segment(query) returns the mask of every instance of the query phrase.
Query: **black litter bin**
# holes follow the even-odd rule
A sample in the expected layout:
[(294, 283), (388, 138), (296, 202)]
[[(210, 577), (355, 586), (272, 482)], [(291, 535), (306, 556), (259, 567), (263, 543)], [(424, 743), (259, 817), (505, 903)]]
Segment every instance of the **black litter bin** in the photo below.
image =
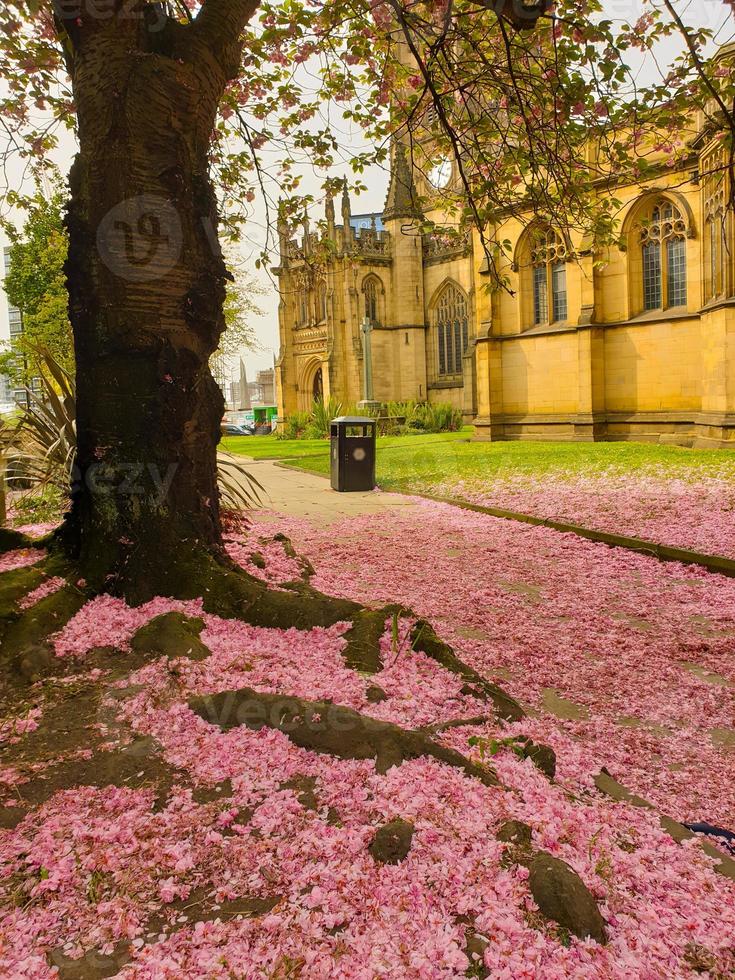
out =
[(366, 417), (340, 417), (333, 420), (330, 425), (331, 443), (331, 485), (333, 489), (341, 492), (368, 491), (375, 488), (376, 421)]

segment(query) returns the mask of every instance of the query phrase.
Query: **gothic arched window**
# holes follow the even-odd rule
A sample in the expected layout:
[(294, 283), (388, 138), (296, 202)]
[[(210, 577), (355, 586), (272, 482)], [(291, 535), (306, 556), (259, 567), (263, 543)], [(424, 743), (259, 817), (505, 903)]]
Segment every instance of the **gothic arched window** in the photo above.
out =
[(643, 294), (643, 307), (645, 311), (684, 306), (687, 301), (686, 252), (687, 224), (678, 208), (668, 199), (660, 199), (650, 206), (641, 223), (639, 240), (641, 251)]
[(374, 279), (368, 279), (365, 284), (364, 290), (365, 304), (365, 316), (372, 324), (376, 323), (378, 314), (377, 291), (376, 284)]
[(704, 302), (729, 294), (728, 257), (730, 253), (729, 238), (729, 229), (731, 221), (726, 204), (726, 185), (727, 163), (724, 150), (720, 149), (703, 164), (703, 191), (705, 232), (703, 245), (705, 254), (704, 269)]
[(553, 229), (545, 228), (534, 233), (530, 245), (530, 254), (532, 273), (533, 303), (533, 324), (539, 325), (567, 320), (568, 315), (566, 273), (567, 249), (561, 238)]
[(301, 286), (298, 291), (297, 298), (297, 321), (298, 325), (302, 326), (308, 323), (309, 315), (309, 291), (307, 286)]
[(439, 375), (454, 375), (462, 373), (462, 358), (468, 346), (469, 334), (468, 304), (465, 294), (454, 284), (448, 283), (441, 292), (435, 305), (434, 316), (437, 341)]
[(363, 285), (364, 307), (364, 315), (370, 322), (373, 326), (380, 325), (381, 321), (381, 313), (382, 285), (376, 276), (371, 275), (364, 280)]

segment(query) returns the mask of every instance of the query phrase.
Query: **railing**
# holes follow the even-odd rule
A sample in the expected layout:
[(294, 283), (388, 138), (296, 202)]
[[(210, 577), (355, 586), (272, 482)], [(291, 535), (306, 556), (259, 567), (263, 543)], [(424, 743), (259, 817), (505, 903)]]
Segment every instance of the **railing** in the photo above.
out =
[(353, 241), (355, 254), (366, 256), (374, 256), (382, 258), (386, 258), (390, 256), (391, 252), (390, 236), (388, 232), (362, 228), (358, 230)]
[(424, 261), (439, 261), (464, 255), (470, 246), (470, 236), (468, 231), (461, 235), (455, 236), (436, 234), (428, 234), (423, 236), (423, 253)]

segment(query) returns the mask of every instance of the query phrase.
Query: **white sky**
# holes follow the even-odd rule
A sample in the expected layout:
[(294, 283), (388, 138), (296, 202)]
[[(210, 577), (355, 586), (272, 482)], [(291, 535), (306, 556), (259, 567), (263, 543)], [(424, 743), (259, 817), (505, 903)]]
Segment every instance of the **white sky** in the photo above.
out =
[[(238, 245), (241, 269), (250, 271), (267, 289), (266, 295), (256, 298), (263, 311), (263, 315), (252, 320), (262, 350), (243, 352), (249, 378), (253, 379), (257, 370), (271, 366), (278, 347), (278, 296), (270, 278), (264, 270), (255, 270), (255, 259), (265, 240), (265, 211), (262, 201), (257, 200), (246, 232), (248, 240)], [(679, 12), (687, 24), (693, 27), (707, 27), (717, 32), (716, 42), (724, 43), (731, 39), (734, 24), (732, 8), (721, 0), (689, 0), (676, 5)], [(358, 198), (352, 197), (353, 213), (380, 211), (383, 206), (387, 185), (387, 174), (384, 169), (375, 167), (373, 171), (360, 176), (369, 189)], [(602, 16), (614, 20), (634, 22), (644, 9), (642, 0), (606, 0)], [(68, 172), (74, 152), (74, 145), (71, 137), (66, 134), (54, 159), (64, 174)], [(665, 70), (665, 65), (680, 49), (680, 41), (672, 39), (658, 54), (658, 70)], [(324, 174), (316, 175), (305, 169), (303, 173), (302, 191), (317, 194)], [(16, 163), (9, 172), (10, 183), (21, 184), (22, 169)], [(3, 314), (4, 295), (0, 300), (0, 341), (7, 330), (7, 317)], [(353, 144), (360, 136), (345, 129), (341, 142), (347, 147)], [(314, 222), (323, 216), (323, 204), (313, 209), (311, 217)], [(651, 67), (642, 68), (640, 82), (647, 82)], [(346, 166), (335, 172), (347, 174), (350, 170)], [(6, 244), (0, 231), (0, 245)], [(629, 63), (636, 56), (631, 52)]]

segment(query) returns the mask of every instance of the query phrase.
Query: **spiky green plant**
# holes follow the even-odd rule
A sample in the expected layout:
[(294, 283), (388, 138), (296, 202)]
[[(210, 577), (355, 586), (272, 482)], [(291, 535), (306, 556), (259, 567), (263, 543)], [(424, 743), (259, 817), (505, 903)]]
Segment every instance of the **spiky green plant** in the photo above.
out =
[(222, 508), (230, 510), (246, 510), (253, 509), (261, 505), (266, 492), (261, 484), (247, 469), (242, 458), (230, 453), (219, 451), (218, 456), (218, 481)]
[(306, 412), (295, 412), (290, 415), (282, 422), (280, 422), (276, 431), (276, 438), (282, 440), (288, 440), (301, 438), (310, 422), (310, 415)]
[(10, 485), (29, 485), (37, 490), (47, 486), (68, 487), (76, 449), (76, 419), (74, 378), (47, 351), (37, 350), (40, 392), (26, 388), (26, 404), (20, 407), (20, 415), (9, 463), (8, 478)]
[(310, 437), (315, 438), (326, 438), (329, 434), (331, 421), (342, 413), (342, 403), (332, 396), (326, 401), (322, 398), (315, 399), (311, 414), (311, 418), (307, 429)]
[(14, 430), (4, 419), (0, 418), (0, 527), (6, 523), (7, 514), (6, 483), (8, 460), (10, 450), (15, 434)]

